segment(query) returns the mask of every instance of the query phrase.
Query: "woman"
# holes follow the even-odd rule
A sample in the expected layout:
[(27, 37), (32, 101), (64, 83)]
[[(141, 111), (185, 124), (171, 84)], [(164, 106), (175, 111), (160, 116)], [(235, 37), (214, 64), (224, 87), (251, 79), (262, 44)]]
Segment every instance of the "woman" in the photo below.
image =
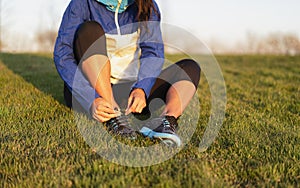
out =
[[(64, 95), (67, 106), (72, 107), (79, 105), (96, 120), (103, 123), (113, 133), (135, 139), (135, 131), (126, 120), (128, 114), (149, 114), (149, 103), (156, 98), (161, 98), (165, 103), (164, 109), (160, 118), (149, 121), (140, 131), (144, 135), (153, 138), (159, 138), (167, 143), (174, 143), (180, 146), (181, 140), (175, 132), (178, 117), (182, 114), (195, 92), (200, 78), (200, 68), (197, 63), (191, 60), (183, 60), (161, 71), (164, 60), (164, 47), (160, 27), (160, 13), (157, 5), (154, 0), (72, 0), (66, 10), (63, 17), (56, 42), (54, 53), (54, 59), (57, 70), (65, 84)], [(126, 106), (123, 114), (121, 113), (120, 104), (126, 98)]]

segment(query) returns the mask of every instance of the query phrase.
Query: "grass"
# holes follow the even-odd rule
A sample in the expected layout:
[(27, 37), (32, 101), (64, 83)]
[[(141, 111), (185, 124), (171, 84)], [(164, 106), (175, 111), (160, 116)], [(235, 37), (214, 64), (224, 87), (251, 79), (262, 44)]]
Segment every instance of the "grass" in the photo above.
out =
[[(218, 61), (223, 72), (227, 90), (227, 108), (224, 123), (215, 142), (204, 152), (200, 153), (198, 149), (210, 112), (210, 94), (208, 85), (203, 75), (198, 91), (200, 98), (200, 116), (195, 132), (190, 141), (184, 148), (171, 159), (160, 164), (144, 167), (129, 167), (112, 163), (98, 155), (93, 148), (86, 143), (76, 124), (76, 115), (63, 105), (62, 83), (56, 71), (50, 55), (32, 54), (5, 54), (0, 54), (0, 180), (0, 187), (153, 187), (299, 187), (300, 181), (300, 57), (270, 56), (217, 56)], [(150, 141), (139, 139), (140, 144), (154, 144)], [(169, 59), (176, 59), (180, 56), (168, 56)], [(189, 108), (186, 115), (193, 111)], [(108, 144), (104, 149), (110, 149)]]

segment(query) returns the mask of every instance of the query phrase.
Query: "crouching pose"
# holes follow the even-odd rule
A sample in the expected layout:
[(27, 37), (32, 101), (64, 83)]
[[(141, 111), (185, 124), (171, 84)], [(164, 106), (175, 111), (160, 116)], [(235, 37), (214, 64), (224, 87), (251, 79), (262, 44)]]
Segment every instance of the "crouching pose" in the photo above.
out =
[[(54, 53), (54, 60), (57, 70), (64, 82), (64, 95), (67, 106), (71, 108), (75, 106), (83, 109), (87, 112), (96, 120), (103, 123), (111, 133), (132, 138), (136, 138), (136, 132), (127, 121), (128, 114), (143, 115), (149, 114), (149, 105), (153, 100), (158, 98), (164, 101), (163, 112), (159, 118), (147, 120), (139, 132), (148, 137), (161, 139), (166, 143), (180, 145), (181, 141), (176, 132), (178, 118), (183, 112), (195, 93), (200, 79), (200, 67), (195, 61), (188, 59), (182, 60), (162, 70), (164, 62), (164, 48), (160, 26), (160, 13), (157, 5), (154, 0), (72, 0), (66, 10), (63, 17), (56, 42)], [(82, 77), (76, 76), (78, 68), (82, 73)], [(95, 95), (86, 95), (91, 91)]]

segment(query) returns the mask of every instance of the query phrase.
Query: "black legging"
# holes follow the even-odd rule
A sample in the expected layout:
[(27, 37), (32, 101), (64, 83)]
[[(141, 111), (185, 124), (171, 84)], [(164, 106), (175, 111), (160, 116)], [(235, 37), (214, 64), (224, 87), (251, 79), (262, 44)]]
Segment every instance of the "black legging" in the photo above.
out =
[[(201, 70), (198, 64), (194, 61), (190, 59), (185, 59), (171, 65), (165, 69), (161, 72), (152, 88), (149, 96), (147, 100), (148, 105), (153, 99), (158, 98), (162, 99), (165, 102), (167, 92), (171, 86), (173, 84), (179, 81), (186, 80), (192, 82), (197, 89), (199, 83)], [(75, 35), (74, 44), (74, 54), (78, 64), (85, 59), (95, 54), (101, 54), (107, 56), (105, 35), (103, 30), (99, 23), (93, 21), (89, 21), (80, 25)], [(122, 107), (127, 104), (127, 99), (130, 93), (131, 86), (135, 82), (124, 83), (116, 84), (112, 85), (114, 96), (117, 103)], [(65, 83), (64, 92), (64, 96), (67, 106), (71, 108), (72, 106), (72, 94), (66, 86)], [(76, 105), (77, 107), (79, 103), (74, 98), (73, 102), (77, 103)]]

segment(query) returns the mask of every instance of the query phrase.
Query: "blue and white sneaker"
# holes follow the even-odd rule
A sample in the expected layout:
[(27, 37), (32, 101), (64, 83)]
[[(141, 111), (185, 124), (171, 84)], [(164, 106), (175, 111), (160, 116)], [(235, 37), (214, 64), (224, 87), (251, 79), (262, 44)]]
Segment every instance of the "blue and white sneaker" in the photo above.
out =
[(165, 117), (153, 119), (146, 123), (139, 132), (145, 136), (150, 138), (153, 139), (159, 139), (165, 144), (169, 146), (178, 146), (178, 148), (181, 144), (181, 140), (177, 134), (176, 133), (176, 128), (178, 125), (177, 120), (175, 117), (171, 116), (165, 116)]

